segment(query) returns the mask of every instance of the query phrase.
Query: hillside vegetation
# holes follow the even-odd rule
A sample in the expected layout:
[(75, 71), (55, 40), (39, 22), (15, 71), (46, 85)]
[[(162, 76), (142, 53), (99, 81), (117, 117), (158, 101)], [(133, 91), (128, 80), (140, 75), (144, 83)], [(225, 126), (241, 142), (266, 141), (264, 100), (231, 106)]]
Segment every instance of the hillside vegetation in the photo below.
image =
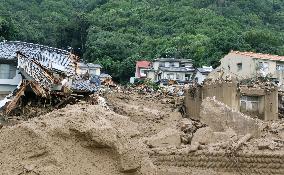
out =
[(217, 66), (221, 57), (231, 50), (253, 51), (258, 52), (284, 55), (284, 0), (278, 0), (118, 0), (8, 0), (0, 0), (0, 39), (19, 40), (43, 44), (66, 49), (70, 47), (84, 59), (102, 64), (106, 71), (110, 73), (116, 80), (124, 81), (134, 75), (135, 61), (143, 59), (149, 60), (160, 57), (192, 58), (196, 66), (207, 65)]

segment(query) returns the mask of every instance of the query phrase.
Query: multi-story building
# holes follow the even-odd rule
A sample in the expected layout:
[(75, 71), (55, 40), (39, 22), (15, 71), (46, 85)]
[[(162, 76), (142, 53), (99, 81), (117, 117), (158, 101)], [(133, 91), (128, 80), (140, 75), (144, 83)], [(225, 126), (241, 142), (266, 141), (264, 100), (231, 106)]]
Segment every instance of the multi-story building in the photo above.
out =
[(196, 80), (198, 84), (202, 84), (205, 79), (207, 78), (208, 74), (212, 72), (213, 70), (212, 66), (209, 67), (205, 66), (201, 67), (203, 68), (198, 68), (196, 69), (195, 80)]
[(240, 79), (246, 79), (256, 77), (264, 77), (266, 76), (273, 79), (277, 82), (278, 82), (281, 90), (284, 90), (284, 56), (273, 55), (267, 54), (248, 52), (232, 51), (227, 55), (221, 59), (221, 64), (220, 68), (225, 74), (229, 74), (234, 75)]
[(99, 64), (87, 63), (80, 62), (79, 64), (78, 62), (77, 74), (82, 75), (87, 73), (93, 76), (94, 75), (95, 75), (99, 76), (101, 73), (101, 68), (102, 68)]
[(190, 59), (185, 59), (165, 58), (158, 58), (153, 61), (151, 69), (147, 72), (147, 78), (149, 78), (153, 80), (154, 81), (159, 81), (164, 79), (169, 80), (175, 80), (179, 82), (183, 82), (187, 81), (192, 80), (195, 69), (193, 67), (192, 60)]

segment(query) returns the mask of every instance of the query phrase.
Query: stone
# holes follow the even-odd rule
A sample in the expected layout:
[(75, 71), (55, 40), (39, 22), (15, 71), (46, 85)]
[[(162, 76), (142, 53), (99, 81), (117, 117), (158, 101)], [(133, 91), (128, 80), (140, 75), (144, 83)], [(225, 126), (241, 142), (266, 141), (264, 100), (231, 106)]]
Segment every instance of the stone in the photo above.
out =
[(195, 144), (196, 143), (203, 144), (201, 145), (206, 145), (212, 143), (216, 143), (217, 141), (217, 140), (212, 129), (209, 127), (203, 127), (205, 128), (201, 128), (196, 131), (193, 136), (191, 143)]

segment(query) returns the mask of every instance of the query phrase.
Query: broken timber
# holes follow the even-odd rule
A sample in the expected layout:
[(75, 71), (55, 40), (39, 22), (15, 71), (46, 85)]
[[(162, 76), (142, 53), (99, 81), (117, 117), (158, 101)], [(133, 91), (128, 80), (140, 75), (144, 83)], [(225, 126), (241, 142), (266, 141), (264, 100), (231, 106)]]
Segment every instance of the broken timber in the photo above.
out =
[(2, 108), (7, 116), (16, 108), (21, 105), (20, 100), (27, 95), (25, 94), (31, 92), (40, 98), (52, 99), (53, 98), (56, 103), (53, 107), (58, 108), (62, 106), (76, 101), (76, 97), (71, 97), (73, 93), (78, 94), (88, 95), (97, 91), (97, 87), (88, 80), (85, 80), (76, 74), (77, 64), (79, 57), (67, 51), (36, 44), (21, 42), (0, 42), (0, 57), (8, 60), (12, 60), (16, 59), (18, 63), (17, 67), (23, 79), (16, 90), (5, 99), (5, 104)]

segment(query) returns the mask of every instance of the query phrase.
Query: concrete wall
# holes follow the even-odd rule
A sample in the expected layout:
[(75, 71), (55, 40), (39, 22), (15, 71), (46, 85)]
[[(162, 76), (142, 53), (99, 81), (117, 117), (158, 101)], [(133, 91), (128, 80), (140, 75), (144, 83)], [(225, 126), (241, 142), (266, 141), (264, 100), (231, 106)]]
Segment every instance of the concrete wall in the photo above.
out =
[(265, 111), (264, 117), (265, 117), (264, 119), (265, 121), (276, 120), (278, 119), (278, 91), (276, 90), (272, 92), (268, 92), (265, 96), (265, 102), (263, 103), (265, 103), (264, 107), (265, 105), (265, 109), (264, 113)]
[(202, 101), (202, 96), (201, 87), (197, 86), (199, 87), (197, 87), (193, 89), (186, 89), (185, 92), (185, 97), (184, 101), (186, 109), (186, 117), (191, 118), (196, 120), (200, 120), (200, 109)]
[(253, 135), (254, 136), (259, 136), (261, 132), (262, 126), (262, 121), (257, 119), (254, 119), (239, 112), (240, 111), (233, 110), (225, 104), (212, 98), (207, 98), (203, 100), (201, 107), (200, 120), (207, 125), (216, 132), (223, 132), (230, 128), (234, 130), (237, 134), (244, 135), (249, 133)]
[(272, 120), (278, 120), (278, 92), (277, 88), (269, 90), (270, 91), (258, 88), (252, 88), (238, 87), (237, 83), (231, 82), (218, 82), (207, 85), (201, 86), (203, 87), (192, 88), (186, 91), (185, 92), (185, 101), (186, 113), (188, 117), (195, 119), (200, 119), (200, 107), (203, 100), (208, 97), (211, 97), (225, 104), (231, 108), (236, 111), (240, 111), (240, 99), (242, 95), (249, 96), (255, 96), (259, 97), (259, 106), (258, 113), (252, 113), (252, 111), (245, 111), (244, 113), (252, 116), (256, 116), (260, 119), (267, 121)]
[(237, 85), (238, 84), (231, 82), (227, 82), (229, 83), (216, 83), (209, 85), (204, 85), (202, 88), (202, 99), (204, 99), (207, 97), (214, 97), (219, 101), (224, 103), (232, 108), (236, 110), (239, 110), (240, 106), (240, 95), (238, 94)]
[[(237, 75), (239, 79), (251, 78), (256, 76), (257, 74), (260, 75), (263, 73), (259, 69), (260, 63), (265, 61), (268, 65), (268, 70), (264, 76), (268, 74), (270, 74), (274, 77), (276, 77), (276, 61), (260, 59), (253, 58), (248, 56), (240, 55), (239, 55), (235, 53), (230, 53), (221, 59), (221, 67), (224, 71), (226, 74), (230, 74)], [(238, 64), (240, 63), (242, 64), (242, 68), (240, 71), (238, 68)]]

